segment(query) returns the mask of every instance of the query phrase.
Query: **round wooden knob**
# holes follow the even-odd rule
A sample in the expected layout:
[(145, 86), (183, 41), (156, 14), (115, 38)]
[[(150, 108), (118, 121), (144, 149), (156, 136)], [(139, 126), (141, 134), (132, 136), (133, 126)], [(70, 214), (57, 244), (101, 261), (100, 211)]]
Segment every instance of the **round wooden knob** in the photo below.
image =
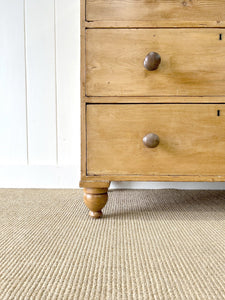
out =
[(153, 133), (151, 133), (147, 134), (143, 139), (143, 142), (146, 147), (150, 148), (154, 148), (158, 146), (160, 142), (160, 140), (159, 136)]
[(156, 70), (161, 62), (161, 58), (159, 54), (155, 52), (150, 52), (145, 58), (144, 63), (144, 67), (149, 71), (151, 71)]

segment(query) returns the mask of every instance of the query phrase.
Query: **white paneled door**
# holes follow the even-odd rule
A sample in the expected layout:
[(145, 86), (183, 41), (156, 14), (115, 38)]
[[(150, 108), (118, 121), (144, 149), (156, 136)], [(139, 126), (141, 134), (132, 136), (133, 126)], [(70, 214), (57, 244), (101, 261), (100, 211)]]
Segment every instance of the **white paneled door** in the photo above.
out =
[[(80, 46), (77, 39), (75, 39), (79, 34), (79, 27), (80, 21), (79, 16), (79, 0), (55, 0), (55, 9), (56, 54), (56, 70), (57, 92), (57, 110), (58, 138), (57, 136), (58, 144), (58, 164), (74, 165), (80, 159), (80, 155), (74, 155), (80, 147), (80, 139), (78, 138), (80, 125), (79, 120), (79, 104), (80, 99), (79, 92), (80, 72), (79, 74), (80, 63), (79, 59), (80, 55)], [(73, 112), (77, 109), (76, 113)]]
[(25, 0), (25, 12), (26, 52), (27, 84), (28, 138), (28, 154), (29, 164), (41, 165), (46, 164), (53, 165), (57, 163), (57, 106), (56, 83), (56, 69), (55, 64), (56, 60), (55, 37), (55, 17), (54, 0)]
[(26, 119), (26, 85), (25, 62), (25, 52), (24, 17), (24, 3), (17, 0), (0, 0), (0, 165), (8, 165), (27, 164), (27, 142)]
[(26, 0), (22, 1), (14, 0), (0, 0), (0, 142), (0, 187), (10, 186), (21, 187), (78, 187), (79, 181), (80, 146), (79, 93), (79, 0)]

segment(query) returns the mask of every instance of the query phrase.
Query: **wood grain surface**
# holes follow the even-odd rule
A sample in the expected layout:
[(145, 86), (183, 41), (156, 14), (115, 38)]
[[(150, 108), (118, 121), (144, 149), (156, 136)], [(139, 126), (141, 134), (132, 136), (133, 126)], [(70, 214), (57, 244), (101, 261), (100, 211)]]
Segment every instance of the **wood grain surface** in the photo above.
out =
[(109, 21), (111, 20), (105, 21), (100, 20), (96, 21), (85, 21), (85, 27), (88, 28), (194, 28), (205, 28), (209, 27), (213, 28), (221, 28), (225, 27), (225, 21), (211, 21), (207, 20), (201, 21), (189, 21), (181, 20), (176, 22), (172, 20), (164, 19), (159, 19), (155, 21), (148, 20), (142, 21)]
[(99, 0), (86, 0), (86, 19), (89, 21), (99, 20), (110, 21), (146, 21), (159, 22), (159, 20), (167, 20), (172, 21), (177, 24), (180, 22), (189, 21), (199, 22), (210, 21), (223, 21), (224, 19), (225, 2), (217, 0), (204, 0), (200, 1), (196, 0), (186, 0), (182, 1), (172, 0), (162, 0), (158, 1), (148, 0), (121, 0), (117, 1)]
[(196, 97), (190, 96), (191, 97), (181, 96), (170, 97), (166, 96), (156, 96), (150, 97), (152, 96), (140, 97), (101, 97), (103, 96), (97, 97), (89, 97), (85, 96), (87, 97), (83, 97), (82, 102), (85, 103), (116, 103), (190, 103), (224, 103), (225, 101), (225, 96), (210, 96), (206, 97), (198, 96)]
[[(225, 53), (224, 48), (225, 18), (224, 14), (225, 2), (205, 0), (201, 1), (193, 0), (182, 1), (168, 0), (157, 1), (147, 0), (85, 0), (81, 0), (82, 6), (82, 40), (81, 97), (82, 119), (82, 169), (80, 186), (88, 188), (107, 188), (111, 181), (225, 181), (225, 161), (224, 150), (225, 146), (224, 119), (225, 111), (223, 103), (225, 102)], [(146, 55), (151, 51), (159, 53), (162, 60), (157, 70), (148, 72), (143, 65)], [(149, 149), (144, 145), (142, 140), (149, 132), (159, 136), (160, 142), (156, 148)]]
[[(117, 29), (88, 29), (86, 32), (86, 95), (89, 96), (218, 96), (225, 95), (225, 29)], [(143, 63), (146, 56), (151, 50), (159, 53), (162, 59), (158, 69), (154, 71), (148, 71), (144, 68)]]
[[(174, 176), (179, 175), (207, 176), (220, 175), (225, 175), (225, 157), (224, 153), (225, 145), (225, 106), (222, 104), (160, 104), (136, 104), (122, 105), (118, 104), (108, 105), (87, 105), (87, 169), (88, 175), (166, 175)], [(151, 149), (145, 147), (142, 140), (145, 135), (152, 132), (156, 134), (160, 137), (160, 143), (157, 148)]]

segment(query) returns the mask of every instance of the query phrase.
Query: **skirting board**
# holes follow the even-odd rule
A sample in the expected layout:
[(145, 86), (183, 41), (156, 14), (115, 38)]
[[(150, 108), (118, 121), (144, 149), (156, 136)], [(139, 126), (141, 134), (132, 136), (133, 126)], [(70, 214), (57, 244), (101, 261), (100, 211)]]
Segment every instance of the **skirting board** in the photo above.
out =
[[(12, 165), (8, 166), (3, 164), (0, 168), (0, 188), (73, 188), (79, 188), (80, 172), (80, 165), (68, 166), (22, 166), (18, 165), (16, 166)], [(159, 189), (166, 188), (189, 189), (215, 189), (225, 190), (225, 182), (194, 182), (196, 183), (190, 182), (112, 182), (109, 189)]]
[(80, 175), (79, 166), (0, 166), (0, 188), (78, 188), (79, 186)]

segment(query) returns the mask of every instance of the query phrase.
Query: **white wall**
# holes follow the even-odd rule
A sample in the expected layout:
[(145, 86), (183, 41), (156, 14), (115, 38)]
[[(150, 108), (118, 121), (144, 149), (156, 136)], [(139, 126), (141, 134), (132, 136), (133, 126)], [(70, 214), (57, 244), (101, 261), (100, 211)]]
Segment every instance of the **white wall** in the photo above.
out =
[(80, 129), (79, 60), (79, 0), (0, 0), (0, 138), (1, 142), (0, 149), (0, 187), (78, 187), (79, 182), (80, 156), (80, 138), (79, 133)]
[[(80, 49), (79, 38), (79, 18), (80, 9), (78, 0), (0, 0), (0, 142), (0, 187), (32, 187), (75, 188), (79, 187), (80, 165), (80, 120), (79, 53)], [(124, 187), (135, 188), (164, 188), (168, 187), (187, 188), (225, 188), (223, 183), (194, 183), (113, 183), (111, 187), (118, 188)]]

